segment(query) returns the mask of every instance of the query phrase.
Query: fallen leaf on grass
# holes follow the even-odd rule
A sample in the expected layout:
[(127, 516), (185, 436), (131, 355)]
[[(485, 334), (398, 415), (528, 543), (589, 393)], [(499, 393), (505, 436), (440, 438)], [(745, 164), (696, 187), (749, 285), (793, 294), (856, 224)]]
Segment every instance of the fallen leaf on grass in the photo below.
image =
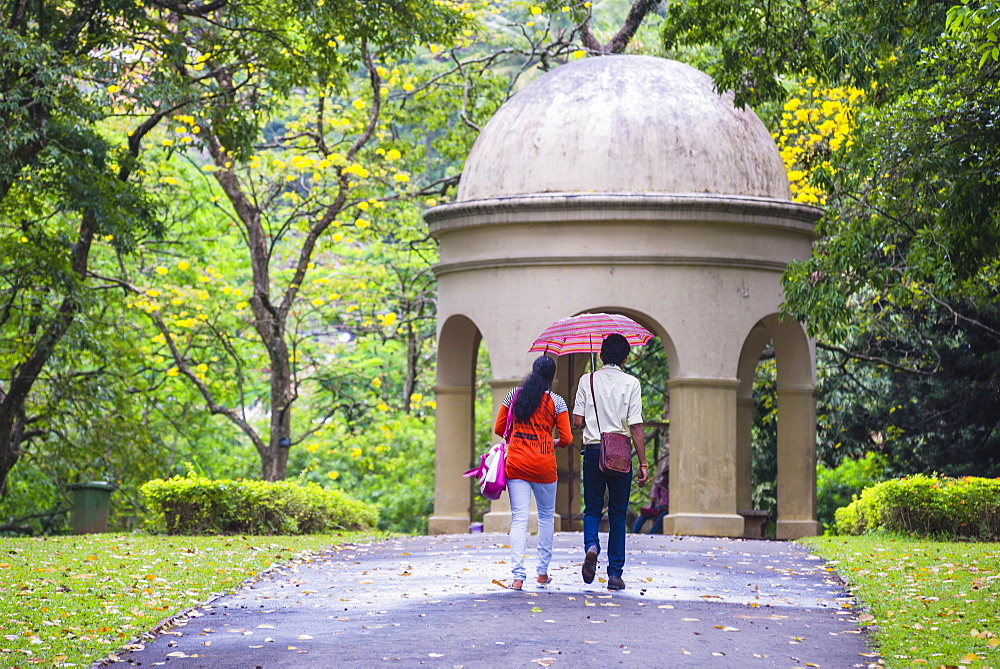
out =
[(980, 659), (978, 655), (974, 653), (970, 652), (961, 658), (961, 662), (971, 662), (976, 661)]

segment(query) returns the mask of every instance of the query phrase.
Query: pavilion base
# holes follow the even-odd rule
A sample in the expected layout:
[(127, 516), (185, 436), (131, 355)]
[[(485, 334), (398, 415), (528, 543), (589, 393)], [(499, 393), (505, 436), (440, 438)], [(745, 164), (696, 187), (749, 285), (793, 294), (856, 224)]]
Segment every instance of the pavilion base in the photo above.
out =
[(822, 534), (823, 530), (821, 523), (813, 520), (778, 520), (776, 523), (776, 538), (780, 540), (792, 540), (804, 537), (814, 536), (818, 536)]
[(428, 535), (453, 534), (465, 534), (470, 532), (470, 518), (466, 515), (462, 516), (430, 516), (428, 526)]
[(728, 537), (736, 538), (744, 536), (744, 517), (738, 514), (709, 514), (677, 513), (664, 516), (663, 534), (699, 536)]

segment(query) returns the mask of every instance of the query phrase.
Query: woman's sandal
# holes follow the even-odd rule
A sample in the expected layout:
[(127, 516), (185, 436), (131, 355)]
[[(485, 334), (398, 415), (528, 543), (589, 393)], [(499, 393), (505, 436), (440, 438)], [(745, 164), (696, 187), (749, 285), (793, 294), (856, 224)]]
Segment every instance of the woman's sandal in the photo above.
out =
[(538, 575), (536, 580), (539, 585), (545, 585), (552, 582), (553, 578), (549, 575), (546, 574), (542, 575)]
[(514, 580), (510, 587), (511, 589), (518, 590), (522, 590), (523, 582), (523, 580), (519, 579), (515, 580)]

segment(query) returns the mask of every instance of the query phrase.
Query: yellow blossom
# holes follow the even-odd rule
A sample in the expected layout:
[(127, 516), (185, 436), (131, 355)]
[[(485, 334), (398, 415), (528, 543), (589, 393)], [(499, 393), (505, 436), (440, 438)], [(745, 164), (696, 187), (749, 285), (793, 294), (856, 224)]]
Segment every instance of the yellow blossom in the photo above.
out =
[(386, 403), (382, 402), (383, 403), (379, 403), (376, 407), (377, 410), (382, 411), (384, 412), (389, 411), (389, 407)]
[(327, 475), (331, 480), (337, 480), (339, 477), (339, 472), (337, 471), (331, 471), (327, 473)]
[(156, 274), (165, 275), (169, 272), (167, 268), (163, 266), (160, 266), (155, 269)]
[(203, 363), (202, 363), (196, 366), (197, 371), (203, 374), (207, 372), (209, 368), (207, 364)]
[(379, 389), (382, 385), (382, 381), (380, 377), (376, 377), (371, 380), (370, 384), (374, 387)]
[(370, 227), (370, 222), (365, 219), (360, 218), (355, 221), (355, 226), (362, 229)]
[(183, 270), (181, 271), (186, 270), (190, 268), (190, 263), (187, 261), (183, 260), (178, 262), (178, 269)]
[(325, 302), (322, 298), (314, 298), (311, 302), (312, 305), (317, 307), (321, 306), (326, 303)]
[(179, 375), (179, 369), (176, 367), (171, 367), (167, 372), (167, 376), (171, 377), (175, 377)]

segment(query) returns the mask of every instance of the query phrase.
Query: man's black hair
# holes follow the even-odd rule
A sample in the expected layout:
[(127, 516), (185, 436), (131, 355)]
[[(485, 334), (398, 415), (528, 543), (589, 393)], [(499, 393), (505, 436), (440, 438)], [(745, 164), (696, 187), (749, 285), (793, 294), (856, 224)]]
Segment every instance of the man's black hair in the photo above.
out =
[(626, 338), (620, 334), (614, 333), (607, 336), (604, 340), (601, 348), (600, 357), (603, 363), (621, 366), (625, 361), (630, 352), (631, 347)]

